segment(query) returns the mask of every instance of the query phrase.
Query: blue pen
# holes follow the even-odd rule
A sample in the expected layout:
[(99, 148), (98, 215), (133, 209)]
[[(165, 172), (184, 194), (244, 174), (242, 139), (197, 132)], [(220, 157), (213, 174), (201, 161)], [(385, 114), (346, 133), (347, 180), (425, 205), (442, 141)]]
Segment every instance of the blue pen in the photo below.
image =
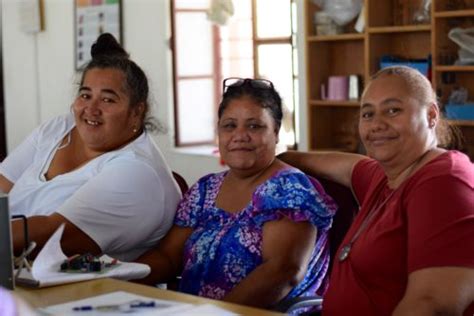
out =
[(77, 307), (74, 307), (73, 310), (76, 311), (88, 311), (93, 310), (93, 307), (91, 306), (81, 306)]
[(155, 301), (148, 301), (150, 302), (142, 301), (137, 301), (139, 302), (134, 302), (130, 304), (130, 307), (133, 308), (153, 307), (156, 307), (156, 305)]
[(120, 304), (104, 305), (100, 305), (96, 306), (88, 305), (73, 307), (73, 311), (77, 311), (79, 312), (86, 311), (84, 312), (91, 311), (128, 311), (132, 309), (139, 308), (153, 308), (158, 306), (154, 301), (132, 301), (132, 302)]

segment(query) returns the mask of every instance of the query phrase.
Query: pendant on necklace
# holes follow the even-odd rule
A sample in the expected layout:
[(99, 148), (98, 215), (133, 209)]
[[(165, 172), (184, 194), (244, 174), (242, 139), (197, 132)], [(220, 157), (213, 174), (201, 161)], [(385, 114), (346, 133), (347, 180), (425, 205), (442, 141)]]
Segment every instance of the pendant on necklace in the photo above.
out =
[(342, 247), (342, 249), (340, 251), (338, 258), (340, 262), (341, 262), (345, 261), (348, 257), (350, 253), (352, 244), (350, 243)]

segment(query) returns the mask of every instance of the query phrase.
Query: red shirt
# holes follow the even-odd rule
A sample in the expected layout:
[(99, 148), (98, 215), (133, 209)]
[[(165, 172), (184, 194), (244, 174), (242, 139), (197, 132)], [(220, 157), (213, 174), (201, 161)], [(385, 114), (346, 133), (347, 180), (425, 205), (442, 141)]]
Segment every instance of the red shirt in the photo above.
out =
[[(409, 273), (424, 268), (450, 266), (474, 268), (474, 166), (464, 154), (454, 151), (450, 151), (440, 155), (418, 170), (393, 193), (387, 186), (387, 179), (381, 167), (376, 161), (369, 159), (359, 162), (354, 168), (352, 176), (352, 185), (356, 196), (361, 205), (361, 209), (340, 247), (348, 244), (369, 212), (378, 206), (383, 204), (373, 219), (355, 241), (348, 258), (342, 262), (334, 258), (329, 288), (323, 303), (323, 316), (358, 315), (391, 315), (404, 295)], [(471, 304), (465, 315), (474, 315), (474, 304)]]

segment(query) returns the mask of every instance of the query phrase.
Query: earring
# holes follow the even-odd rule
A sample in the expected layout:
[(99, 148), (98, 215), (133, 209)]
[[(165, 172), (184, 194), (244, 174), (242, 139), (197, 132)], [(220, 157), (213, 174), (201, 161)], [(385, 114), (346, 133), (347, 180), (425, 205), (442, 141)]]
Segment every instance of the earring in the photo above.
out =
[(133, 128), (133, 133), (136, 133), (138, 131), (136, 127)]
[(429, 127), (432, 128), (436, 125), (435, 124), (434, 120), (430, 120), (429, 123)]

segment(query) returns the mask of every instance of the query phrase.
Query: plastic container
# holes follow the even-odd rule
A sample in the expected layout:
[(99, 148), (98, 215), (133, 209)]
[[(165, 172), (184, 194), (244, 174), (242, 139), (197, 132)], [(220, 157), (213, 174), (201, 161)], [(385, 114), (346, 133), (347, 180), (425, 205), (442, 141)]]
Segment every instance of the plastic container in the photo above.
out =
[(406, 60), (398, 58), (391, 56), (383, 56), (380, 61), (380, 67), (381, 69), (392, 66), (407, 66), (416, 69), (422, 73), (423, 75), (428, 76), (429, 64), (429, 60), (427, 59), (413, 60)]
[(317, 25), (322, 25), (329, 24), (333, 22), (329, 15), (325, 12), (323, 11), (319, 11), (314, 13), (314, 24)]
[(314, 19), (313, 19), (315, 30), (316, 35), (334, 35), (341, 34), (343, 30), (341, 26), (337, 25), (326, 12), (322, 11), (319, 11), (314, 14)]
[(445, 107), (446, 116), (448, 119), (459, 120), (474, 120), (474, 103), (467, 103), (469, 104), (459, 105), (453, 105), (447, 104)]

